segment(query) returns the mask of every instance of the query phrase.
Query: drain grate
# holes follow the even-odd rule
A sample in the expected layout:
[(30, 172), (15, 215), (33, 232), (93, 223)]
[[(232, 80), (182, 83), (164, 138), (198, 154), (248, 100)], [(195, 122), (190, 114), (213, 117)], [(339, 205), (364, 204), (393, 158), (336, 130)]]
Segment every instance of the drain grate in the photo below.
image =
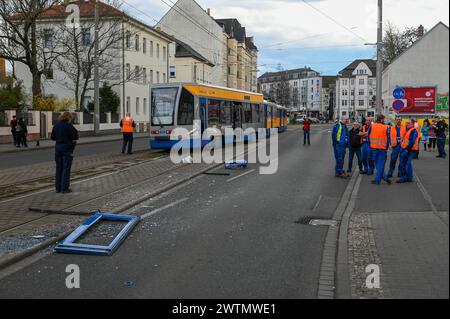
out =
[(301, 218), (297, 221), (294, 223), (298, 224), (316, 226), (327, 226), (336, 227), (339, 223), (335, 220), (330, 220), (322, 218), (324, 217), (312, 216), (307, 216)]

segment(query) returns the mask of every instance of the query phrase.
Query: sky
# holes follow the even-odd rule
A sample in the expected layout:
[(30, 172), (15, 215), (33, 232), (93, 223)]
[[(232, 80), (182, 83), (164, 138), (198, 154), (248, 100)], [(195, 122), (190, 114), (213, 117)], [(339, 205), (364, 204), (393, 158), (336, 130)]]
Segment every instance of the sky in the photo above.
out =
[[(259, 49), (259, 74), (275, 71), (281, 66), (284, 70), (308, 66), (325, 75), (335, 75), (355, 59), (376, 58), (376, 48), (363, 44), (376, 42), (377, 22), (377, 0), (196, 0), (205, 9), (210, 8), (213, 18), (237, 18), (246, 29), (248, 36), (254, 36), (256, 45)], [(449, 24), (449, 0), (384, 0), (384, 22), (390, 22), (400, 29), (422, 24), (429, 30), (440, 21)], [(122, 8), (128, 13), (151, 25), (155, 24), (170, 8), (176, 0), (125, 0)]]

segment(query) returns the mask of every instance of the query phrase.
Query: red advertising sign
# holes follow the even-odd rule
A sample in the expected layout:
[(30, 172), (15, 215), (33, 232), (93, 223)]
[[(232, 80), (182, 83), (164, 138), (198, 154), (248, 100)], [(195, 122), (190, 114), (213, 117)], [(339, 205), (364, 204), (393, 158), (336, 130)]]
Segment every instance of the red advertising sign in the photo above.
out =
[[(394, 93), (395, 97), (402, 98), (395, 101), (393, 107), (401, 114), (434, 114), (436, 109), (436, 89), (433, 87), (426, 87), (422, 88), (403, 88)], [(399, 109), (400, 104), (401, 105), (400, 101), (404, 101), (404, 107)], [(403, 97), (399, 95), (401, 90)]]

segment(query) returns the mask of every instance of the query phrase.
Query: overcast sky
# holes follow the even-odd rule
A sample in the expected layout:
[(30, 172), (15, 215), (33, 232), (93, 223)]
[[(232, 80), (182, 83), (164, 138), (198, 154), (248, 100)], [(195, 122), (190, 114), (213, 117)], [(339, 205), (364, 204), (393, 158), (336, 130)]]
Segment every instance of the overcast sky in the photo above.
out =
[[(269, 71), (275, 71), (279, 63), (285, 69), (309, 66), (325, 75), (334, 75), (356, 58), (375, 58), (375, 51), (373, 47), (364, 46), (364, 42), (376, 42), (377, 0), (306, 0), (312, 7), (301, 0), (196, 0), (204, 9), (211, 8), (212, 15), (216, 18), (236, 18), (246, 27), (248, 36), (255, 36), (255, 43), (260, 50), (259, 74)], [(440, 21), (449, 24), (449, 0), (384, 0), (384, 22), (390, 21), (400, 29), (423, 24), (428, 30)], [(122, 9), (152, 25), (163, 16), (175, 0), (126, 0)], [(125, 3), (133, 4), (138, 10)]]

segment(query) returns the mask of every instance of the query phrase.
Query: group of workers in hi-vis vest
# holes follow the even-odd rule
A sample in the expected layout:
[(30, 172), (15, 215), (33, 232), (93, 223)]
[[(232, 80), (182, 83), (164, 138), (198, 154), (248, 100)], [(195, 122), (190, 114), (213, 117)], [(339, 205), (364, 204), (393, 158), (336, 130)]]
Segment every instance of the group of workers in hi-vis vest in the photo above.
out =
[[(355, 147), (359, 148), (358, 158), (361, 174), (375, 175), (371, 184), (380, 185), (382, 181), (391, 184), (398, 162), (398, 178), (397, 183), (409, 183), (413, 182), (414, 175), (412, 162), (419, 151), (420, 135), (420, 126), (416, 119), (410, 119), (404, 124), (401, 117), (397, 117), (393, 126), (385, 124), (385, 115), (378, 115), (375, 122), (369, 117), (365, 119), (364, 124), (361, 129), (359, 123), (355, 122), (354, 127), (350, 132), (347, 127), (348, 123), (348, 117), (343, 117), (334, 127), (332, 133), (332, 140), (335, 159), (336, 163), (335, 170), (335, 176), (339, 178), (347, 178), (351, 172), (352, 163), (349, 162), (349, 172), (344, 171), (344, 165), (347, 148), (351, 148), (349, 161), (353, 162), (353, 155)], [(385, 171), (389, 148), (391, 148), (391, 153), (389, 169), (387, 173)]]

